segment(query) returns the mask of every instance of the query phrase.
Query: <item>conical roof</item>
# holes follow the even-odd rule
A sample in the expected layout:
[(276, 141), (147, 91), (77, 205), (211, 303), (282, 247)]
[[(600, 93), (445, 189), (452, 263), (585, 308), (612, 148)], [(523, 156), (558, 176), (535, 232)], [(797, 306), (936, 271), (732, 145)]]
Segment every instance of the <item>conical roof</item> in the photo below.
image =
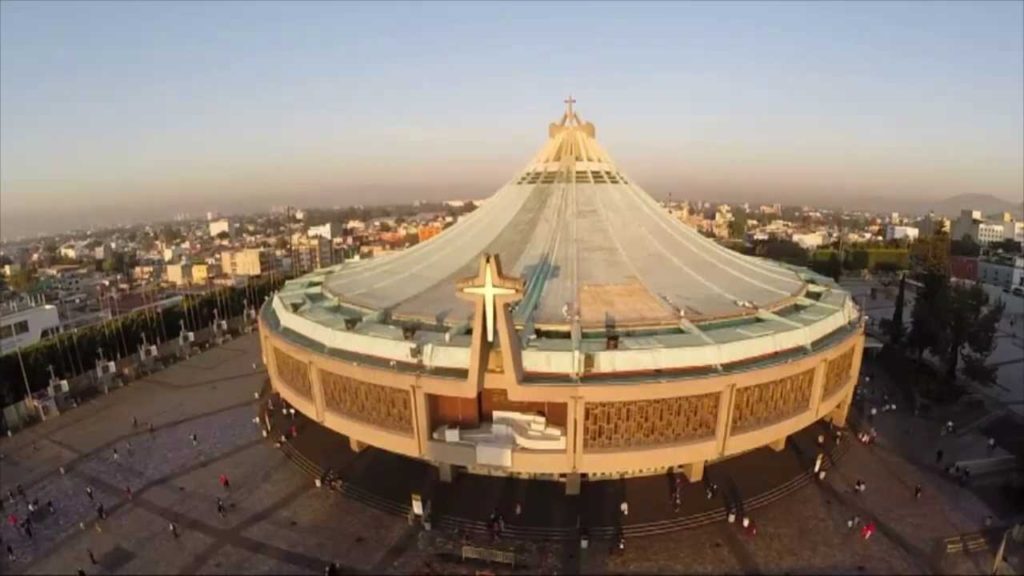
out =
[(456, 296), (456, 281), (475, 273), (482, 253), (499, 254), (507, 275), (521, 277), (527, 285), (521, 302), (516, 305), (513, 316), (517, 325), (555, 331), (569, 328), (576, 313), (583, 329), (655, 327), (680, 324), (680, 317), (696, 323), (784, 308), (802, 296), (808, 286), (799, 272), (766, 260), (745, 256), (723, 247), (673, 218), (649, 195), (620, 170), (596, 139), (594, 125), (579, 118), (570, 101), (560, 121), (550, 125), (548, 140), (525, 169), (484, 202), (481, 207), (438, 236), (394, 255), (346, 264), (324, 277), (323, 290), (343, 305), (363, 311), (387, 312), (390, 318), (456, 326), (466, 323), (473, 313), (472, 305)]

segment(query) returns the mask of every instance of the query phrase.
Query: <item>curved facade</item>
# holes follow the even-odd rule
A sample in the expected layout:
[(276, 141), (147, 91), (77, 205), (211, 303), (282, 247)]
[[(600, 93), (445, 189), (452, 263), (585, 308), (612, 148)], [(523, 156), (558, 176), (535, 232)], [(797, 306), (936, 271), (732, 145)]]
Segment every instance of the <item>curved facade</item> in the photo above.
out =
[(354, 448), (368, 445), (438, 464), (444, 480), (457, 468), (480, 473), (518, 473), (566, 480), (572, 491), (582, 476), (652, 473), (679, 466), (693, 479), (700, 478), (705, 463), (766, 445), (781, 448), (787, 436), (824, 417), (843, 424), (856, 385), (863, 347), (862, 321), (848, 294), (818, 274), (730, 252), (673, 219), (613, 163), (596, 141), (594, 126), (581, 121), (570, 105), (560, 122), (550, 125), (548, 142), (527, 168), (473, 213), (437, 237), (392, 256), (328, 268), (291, 281), (265, 305), (260, 318), (264, 357), (274, 389), (307, 416), (351, 438)]

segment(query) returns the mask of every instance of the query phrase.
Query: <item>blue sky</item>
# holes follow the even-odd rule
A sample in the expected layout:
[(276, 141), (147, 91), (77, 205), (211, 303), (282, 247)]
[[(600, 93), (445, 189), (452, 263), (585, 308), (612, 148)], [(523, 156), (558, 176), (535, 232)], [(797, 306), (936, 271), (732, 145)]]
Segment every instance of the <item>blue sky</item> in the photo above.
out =
[(1024, 177), (1024, 2), (618, 3), (198, 3), (32, 3), (2, 2), (0, 11), (0, 221), (5, 233), (189, 212), (257, 210), (273, 204), (322, 205), (488, 195), (525, 164), (546, 138), (546, 125), (560, 114), (564, 96), (573, 92), (581, 115), (597, 124), (599, 140), (634, 179), (657, 196), (796, 201), (878, 195), (936, 198), (974, 191), (1019, 200)]

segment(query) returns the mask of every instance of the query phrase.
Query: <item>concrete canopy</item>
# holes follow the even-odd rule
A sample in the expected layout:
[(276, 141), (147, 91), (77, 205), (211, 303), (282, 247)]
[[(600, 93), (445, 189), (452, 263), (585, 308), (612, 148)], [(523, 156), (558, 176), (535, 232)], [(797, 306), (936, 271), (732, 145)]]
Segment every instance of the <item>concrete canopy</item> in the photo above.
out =
[(808, 287), (805, 278), (796, 270), (728, 250), (675, 219), (619, 169), (596, 140), (594, 124), (581, 121), (569, 99), (565, 115), (549, 127), (549, 139), (523, 171), (484, 202), (482, 206), (437, 237), (394, 255), (344, 265), (324, 277), (323, 292), (356, 309), (388, 312), (393, 319), (455, 326), (467, 324), (474, 311), (472, 305), (457, 296), (456, 281), (475, 273), (482, 253), (499, 254), (506, 267), (506, 274), (524, 279), (525, 291), (513, 314), (517, 326), (569, 331), (575, 316), (584, 330), (677, 326), (683, 321), (699, 323), (781, 309), (801, 299)]

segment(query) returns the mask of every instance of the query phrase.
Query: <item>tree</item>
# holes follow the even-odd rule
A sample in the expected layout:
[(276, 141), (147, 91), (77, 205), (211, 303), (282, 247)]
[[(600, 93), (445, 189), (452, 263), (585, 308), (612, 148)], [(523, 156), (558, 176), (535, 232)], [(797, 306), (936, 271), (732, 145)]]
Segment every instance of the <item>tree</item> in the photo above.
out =
[(1009, 254), (1021, 254), (1022, 250), (1022, 243), (1010, 238), (1006, 238), (998, 242), (994, 243), (990, 245), (991, 248), (997, 251)]
[(950, 241), (950, 255), (961, 256), (976, 257), (980, 255), (981, 247), (973, 238), (968, 235), (964, 235), (961, 239)]
[(741, 210), (738, 210), (733, 213), (733, 218), (729, 223), (729, 234), (730, 238), (743, 239), (746, 234), (748, 218), (746, 212)]
[(828, 274), (837, 284), (840, 281), (842, 273), (842, 263), (837, 252), (832, 252), (828, 261)]
[(911, 257), (912, 267), (919, 276), (934, 274), (949, 276), (950, 272), (950, 258), (951, 244), (948, 234), (939, 231), (932, 235), (918, 240), (911, 245)]
[(24, 268), (12, 273), (8, 281), (9, 286), (13, 291), (25, 293), (30, 291), (34, 286), (36, 282), (36, 278), (34, 269), (28, 268)]
[(772, 239), (764, 242), (757, 246), (755, 252), (757, 255), (799, 266), (807, 266), (808, 255), (807, 251), (797, 243), (787, 240)]
[(165, 225), (160, 232), (160, 240), (166, 244), (173, 244), (182, 239), (182, 236), (178, 229), (170, 225)]
[(903, 314), (905, 299), (906, 274), (900, 276), (899, 286), (893, 316), (888, 327), (888, 333), (891, 342), (895, 345), (899, 345), (903, 338), (906, 330), (903, 320)]
[(230, 238), (230, 233), (227, 231), (220, 231), (215, 237), (219, 240), (226, 240)]
[(974, 381), (982, 383), (991, 381), (994, 372), (984, 364), (994, 348), (995, 331), (1004, 308), (1002, 301), (989, 308), (987, 294), (979, 284), (969, 286), (951, 285), (948, 275), (932, 272), (922, 276), (922, 288), (918, 290), (912, 313), (912, 324), (907, 343), (917, 352), (919, 361), (925, 351), (929, 351), (942, 359), (945, 367), (946, 385), (954, 385), (961, 358), (965, 361), (964, 375)]
[(989, 384), (993, 382), (998, 368), (985, 364), (995, 347), (995, 337), (1000, 319), (1005, 308), (1004, 302), (1000, 299), (995, 305), (987, 308), (972, 324), (965, 338), (966, 347), (961, 353), (964, 364), (962, 374), (967, 378), (979, 384)]
[(916, 352), (919, 362), (927, 350), (941, 355), (945, 344), (949, 315), (950, 284), (948, 276), (933, 271), (919, 275), (921, 286), (917, 291), (911, 314), (911, 328), (908, 334), (908, 346)]
[(102, 262), (102, 270), (108, 274), (115, 273), (124, 273), (126, 270), (126, 258), (124, 253), (119, 251), (115, 251), (110, 253), (108, 257)]

